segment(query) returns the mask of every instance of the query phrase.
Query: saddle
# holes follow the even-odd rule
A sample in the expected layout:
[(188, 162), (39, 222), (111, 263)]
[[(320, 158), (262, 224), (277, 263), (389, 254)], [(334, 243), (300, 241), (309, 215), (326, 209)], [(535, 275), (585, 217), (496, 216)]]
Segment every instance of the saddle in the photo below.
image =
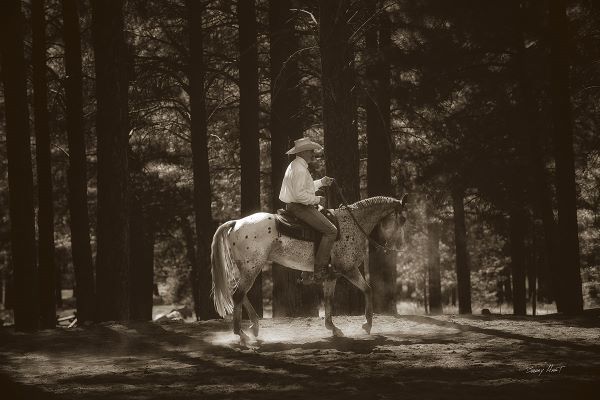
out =
[[(298, 218), (288, 211), (284, 209), (278, 209), (275, 215), (276, 228), (279, 234), (303, 241), (313, 242), (317, 244), (320, 242), (322, 234), (306, 223)], [(336, 241), (340, 239), (339, 219), (335, 215), (332, 210), (319, 206), (319, 210), (337, 229), (337, 234)]]

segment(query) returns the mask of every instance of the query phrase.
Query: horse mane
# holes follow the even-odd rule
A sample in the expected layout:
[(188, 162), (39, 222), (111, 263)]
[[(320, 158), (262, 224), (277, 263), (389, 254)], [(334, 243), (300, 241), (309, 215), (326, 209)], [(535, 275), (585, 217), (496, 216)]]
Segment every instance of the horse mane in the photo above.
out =
[(401, 204), (401, 201), (392, 197), (382, 196), (375, 196), (358, 201), (349, 205), (349, 208), (353, 210), (358, 210), (373, 207), (371, 206), (386, 205), (396, 205)]

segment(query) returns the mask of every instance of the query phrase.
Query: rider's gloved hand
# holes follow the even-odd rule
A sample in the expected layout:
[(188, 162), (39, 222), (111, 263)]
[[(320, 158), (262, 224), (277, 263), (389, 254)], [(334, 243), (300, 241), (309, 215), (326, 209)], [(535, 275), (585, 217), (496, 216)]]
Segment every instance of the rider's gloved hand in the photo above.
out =
[(321, 179), (322, 186), (329, 186), (333, 183), (334, 179), (330, 177), (326, 176)]

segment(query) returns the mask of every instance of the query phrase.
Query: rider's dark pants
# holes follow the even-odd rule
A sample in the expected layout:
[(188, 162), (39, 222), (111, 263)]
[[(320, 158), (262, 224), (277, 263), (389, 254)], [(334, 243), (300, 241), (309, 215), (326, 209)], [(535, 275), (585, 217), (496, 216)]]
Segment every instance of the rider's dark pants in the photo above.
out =
[(337, 228), (320, 212), (314, 206), (297, 203), (288, 203), (285, 208), (298, 218), (302, 220), (318, 231), (322, 233), (322, 236), (319, 247), (315, 256), (315, 266), (326, 266), (328, 263), (332, 247), (335, 241), (337, 234)]

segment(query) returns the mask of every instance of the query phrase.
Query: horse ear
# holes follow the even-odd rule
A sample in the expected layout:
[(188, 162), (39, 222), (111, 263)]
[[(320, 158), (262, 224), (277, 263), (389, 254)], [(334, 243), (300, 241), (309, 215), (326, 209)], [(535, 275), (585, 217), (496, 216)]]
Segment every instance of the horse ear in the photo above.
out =
[(401, 200), (400, 201), (403, 207), (405, 207), (407, 203), (408, 199), (408, 194), (404, 194)]

